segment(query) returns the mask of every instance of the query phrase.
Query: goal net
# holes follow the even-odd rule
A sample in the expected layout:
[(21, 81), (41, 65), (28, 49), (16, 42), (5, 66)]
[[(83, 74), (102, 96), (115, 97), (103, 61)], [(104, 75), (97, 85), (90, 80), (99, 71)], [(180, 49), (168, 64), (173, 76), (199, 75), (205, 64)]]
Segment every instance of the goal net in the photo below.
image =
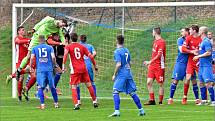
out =
[[(153, 39), (152, 34), (152, 28), (159, 26), (162, 31), (162, 38), (165, 39), (167, 44), (165, 76), (165, 98), (169, 98), (169, 89), (171, 82), (171, 78), (174, 65), (177, 54), (177, 40), (180, 36), (180, 28), (188, 27), (193, 24), (208, 26), (210, 31), (215, 32), (215, 15), (214, 2), (164, 2), (162, 3), (112, 3), (104, 4), (106, 3), (70, 4), (13, 4), (13, 34), (15, 37), (16, 31), (16, 27), (22, 23), (20, 20), (20, 10), (24, 5), (24, 19), (29, 18), (22, 24), (28, 29), (33, 28), (34, 25), (46, 16), (51, 16), (57, 18), (64, 18), (71, 22), (77, 21), (74, 31), (79, 35), (83, 34), (87, 35), (87, 43), (92, 44), (94, 47), (97, 53), (96, 59), (99, 69), (98, 73), (95, 73), (95, 82), (97, 89), (97, 94), (99, 98), (112, 98), (112, 90), (113, 82), (111, 79), (115, 66), (113, 59), (113, 52), (116, 47), (116, 36), (122, 33), (125, 37), (125, 46), (130, 50), (131, 56), (131, 64), (133, 76), (138, 89), (137, 93), (144, 99), (148, 99), (148, 94), (146, 82), (147, 82), (147, 67), (142, 65), (143, 61), (151, 59), (152, 45)], [(71, 97), (71, 93), (69, 83), (69, 71), (62, 75), (60, 82), (59, 80), (58, 88), (60, 88), (63, 93), (62, 97)], [(183, 82), (180, 81), (174, 98), (181, 99), (183, 95)], [(85, 85), (81, 85), (81, 97), (89, 97), (89, 95)], [(16, 94), (16, 82), (14, 79), (13, 84), (13, 98)], [(189, 99), (195, 99), (191, 88), (190, 87), (189, 95)], [(158, 87), (155, 80), (154, 87), (155, 94), (158, 94)], [(14, 59), (16, 55), (14, 49), (13, 54), (13, 71), (15, 71)], [(33, 96), (35, 88), (30, 91), (30, 95)], [(127, 98), (126, 94), (121, 97)]]

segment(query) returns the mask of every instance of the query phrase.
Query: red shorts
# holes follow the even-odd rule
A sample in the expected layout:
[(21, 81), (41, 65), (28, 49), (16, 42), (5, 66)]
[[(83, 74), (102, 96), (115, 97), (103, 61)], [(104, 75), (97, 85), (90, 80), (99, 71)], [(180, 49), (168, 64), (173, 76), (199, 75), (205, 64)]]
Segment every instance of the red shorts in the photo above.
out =
[(79, 73), (71, 74), (70, 77), (70, 85), (77, 85), (77, 84), (90, 82), (90, 78), (88, 72), (87, 71), (84, 73)]
[(164, 79), (165, 70), (160, 68), (156, 67), (149, 66), (148, 71), (147, 79), (148, 78), (157, 79), (155, 80), (159, 83), (163, 83), (165, 78)]
[(194, 63), (189, 63), (188, 61), (186, 72), (186, 74), (190, 74), (193, 75), (195, 71), (198, 72), (198, 68), (200, 68)]

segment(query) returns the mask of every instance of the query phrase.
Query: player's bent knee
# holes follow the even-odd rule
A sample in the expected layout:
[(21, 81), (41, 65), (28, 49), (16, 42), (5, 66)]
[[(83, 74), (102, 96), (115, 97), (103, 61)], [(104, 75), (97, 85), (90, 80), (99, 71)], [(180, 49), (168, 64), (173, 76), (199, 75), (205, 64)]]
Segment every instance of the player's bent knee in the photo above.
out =
[(202, 82), (199, 83), (200, 87), (202, 87), (206, 85)]
[(72, 89), (76, 89), (77, 87), (77, 85), (71, 85), (71, 86)]
[(113, 91), (113, 95), (119, 94), (119, 91), (115, 89)]
[(134, 91), (128, 94), (131, 96), (131, 97), (137, 93)]
[(86, 85), (88, 87), (92, 86), (91, 82), (87, 82)]

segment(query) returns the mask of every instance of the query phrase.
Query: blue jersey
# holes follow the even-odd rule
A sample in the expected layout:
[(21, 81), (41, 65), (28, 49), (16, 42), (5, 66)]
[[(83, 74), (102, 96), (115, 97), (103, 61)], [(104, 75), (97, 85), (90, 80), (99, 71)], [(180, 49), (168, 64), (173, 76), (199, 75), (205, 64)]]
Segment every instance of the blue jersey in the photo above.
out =
[(180, 46), (182, 46), (185, 40), (185, 37), (181, 37), (177, 40), (178, 50), (178, 55), (176, 60), (176, 64), (177, 62), (187, 64), (188, 60), (188, 54), (184, 53), (181, 53), (179, 49)]
[(121, 63), (121, 67), (119, 68), (117, 76), (123, 76), (132, 77), (130, 70), (130, 54), (128, 49), (123, 47), (121, 48), (117, 48), (114, 52), (114, 59), (116, 63), (119, 62)]
[[(79, 43), (83, 45), (88, 49), (88, 50), (92, 55), (95, 50), (94, 47), (90, 44), (85, 43), (81, 42)], [(92, 63), (89, 57), (85, 56), (84, 57), (85, 63), (87, 67), (91, 67), (92, 65)]]
[[(207, 37), (205, 37), (200, 44), (199, 50), (199, 54), (203, 54), (208, 51), (212, 51), (212, 45), (210, 41)], [(208, 66), (212, 66), (212, 55), (209, 56), (200, 58), (199, 61), (199, 66), (203, 67), (204, 65), (204, 67)]]
[(37, 46), (35, 46), (32, 50), (32, 54), (34, 54), (36, 58), (36, 68), (37, 72), (42, 72), (53, 71), (53, 64), (52, 60), (51, 53), (54, 53), (54, 51), (52, 47), (46, 44), (41, 44)]
[(215, 50), (213, 50), (212, 53), (212, 58), (215, 62)]

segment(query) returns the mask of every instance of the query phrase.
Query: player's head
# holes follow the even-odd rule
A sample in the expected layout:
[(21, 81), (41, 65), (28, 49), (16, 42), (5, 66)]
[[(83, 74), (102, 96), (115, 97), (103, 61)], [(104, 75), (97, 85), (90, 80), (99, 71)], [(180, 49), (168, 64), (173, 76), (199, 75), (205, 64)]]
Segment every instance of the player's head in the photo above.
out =
[(77, 42), (78, 38), (78, 37), (77, 33), (71, 33), (70, 36), (70, 40), (71, 38), (72, 42)]
[(19, 26), (17, 29), (17, 33), (18, 35), (22, 35), (22, 37), (25, 33), (25, 28), (23, 26)]
[(161, 35), (161, 31), (160, 27), (156, 27), (154, 28), (153, 29), (152, 33), (153, 37), (154, 37), (158, 35)]
[(64, 36), (66, 40), (70, 41), (70, 37), (69, 33), (66, 33)]
[(43, 35), (39, 35), (39, 42), (41, 43), (45, 43), (46, 41), (45, 36)]
[(117, 38), (117, 44), (119, 45), (123, 45), (124, 43), (124, 36), (122, 35), (118, 35)]
[(68, 25), (67, 24), (67, 20), (63, 19), (60, 19), (58, 25), (58, 27), (63, 28), (63, 27), (67, 27)]
[(192, 25), (190, 28), (189, 33), (190, 31), (190, 35), (193, 35), (198, 33), (199, 31), (199, 26), (197, 25)]
[(83, 34), (84, 35), (80, 35), (80, 41), (84, 43), (87, 41), (87, 36)]
[(54, 33), (52, 34), (53, 40), (59, 40), (60, 38), (58, 34), (56, 33)]
[(208, 28), (205, 26), (201, 26), (199, 29), (199, 34), (202, 35), (207, 35), (208, 31)]
[(182, 28), (181, 30), (181, 34), (183, 37), (187, 37), (185, 36), (189, 35), (189, 28)]
[(210, 39), (214, 38), (213, 37), (213, 32), (210, 31), (207, 33), (207, 37)]

